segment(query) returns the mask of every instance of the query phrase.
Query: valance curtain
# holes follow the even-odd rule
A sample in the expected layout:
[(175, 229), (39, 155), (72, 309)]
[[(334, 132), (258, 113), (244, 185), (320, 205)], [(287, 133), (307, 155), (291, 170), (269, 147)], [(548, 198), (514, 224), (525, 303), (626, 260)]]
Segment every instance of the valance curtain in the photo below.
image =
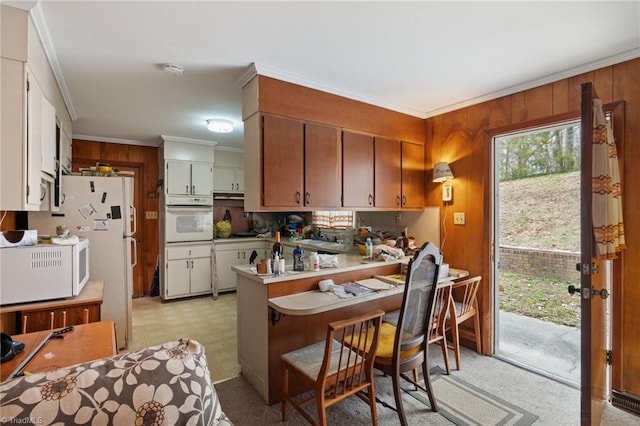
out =
[(313, 211), (312, 216), (312, 224), (317, 227), (328, 228), (335, 228), (342, 229), (350, 227), (353, 227), (353, 211)]
[(593, 142), (592, 201), (593, 228), (597, 249), (597, 256), (601, 259), (617, 259), (617, 253), (625, 248), (625, 241), (623, 220), (622, 195), (617, 150), (611, 123), (606, 118), (600, 99), (594, 99)]

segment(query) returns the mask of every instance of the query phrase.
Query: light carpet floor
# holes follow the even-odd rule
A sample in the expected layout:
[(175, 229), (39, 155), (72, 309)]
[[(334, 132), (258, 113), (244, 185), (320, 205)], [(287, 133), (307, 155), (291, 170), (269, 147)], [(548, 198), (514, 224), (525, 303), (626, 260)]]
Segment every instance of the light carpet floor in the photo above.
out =
[[(241, 371), (237, 358), (236, 292), (221, 294), (216, 301), (211, 297), (199, 297), (162, 303), (159, 297), (133, 298), (133, 335), (125, 351), (131, 351), (185, 337), (195, 339), (205, 346), (212, 381), (219, 382), (239, 376)], [(490, 357), (479, 355), (463, 347), (462, 370), (451, 373), (487, 391), (540, 417), (534, 425), (579, 425), (579, 391), (573, 388)], [(256, 406), (266, 417), (258, 423), (247, 423), (242, 417), (233, 419), (237, 425), (270, 424), (280, 423), (279, 408), (277, 404), (275, 418), (266, 415), (275, 409), (268, 406), (255, 390), (248, 383), (238, 395), (231, 392), (219, 392), (223, 408), (233, 411), (232, 406), (237, 405), (244, 408)], [(607, 405), (602, 425), (630, 426), (640, 424), (639, 417)], [(452, 424), (439, 415), (435, 416), (420, 413), (430, 419), (428, 424)], [(440, 350), (431, 350), (432, 366), (442, 366)], [(352, 403), (361, 406), (360, 411), (368, 416), (368, 408), (360, 399)], [(394, 415), (389, 418), (398, 419), (392, 411), (379, 406), (379, 417), (385, 409)], [(216, 389), (224, 385), (217, 383)], [(293, 421), (286, 424), (297, 424)]]

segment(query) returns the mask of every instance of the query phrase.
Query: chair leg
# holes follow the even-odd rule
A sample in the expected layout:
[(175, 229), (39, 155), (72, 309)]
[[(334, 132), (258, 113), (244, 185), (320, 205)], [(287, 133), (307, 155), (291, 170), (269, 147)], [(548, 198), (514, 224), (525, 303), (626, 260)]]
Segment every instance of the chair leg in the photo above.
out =
[(451, 326), (452, 344), (454, 352), (456, 364), (456, 369), (460, 371), (460, 350), (459, 335), (459, 331), (458, 324), (455, 318), (451, 318)]
[(376, 400), (374, 396), (375, 394), (375, 385), (373, 380), (372, 380), (368, 390), (369, 402), (371, 413), (372, 422), (373, 426), (377, 426), (378, 423), (377, 414)]
[(436, 413), (439, 409), (433, 391), (427, 364), (426, 359), (422, 364), (423, 375), (424, 377), (425, 389), (427, 393), (432, 410)]
[(445, 333), (443, 333), (443, 335), (442, 339), (439, 343), (441, 347), (443, 357), (446, 371), (447, 375), (451, 375), (450, 359), (449, 361), (448, 350), (448, 346)]
[(400, 420), (401, 426), (407, 426), (408, 424), (405, 412), (403, 407), (402, 400), (402, 396), (400, 386), (400, 378), (399, 374), (392, 374), (393, 389), (396, 406), (396, 410)]
[(476, 347), (476, 349), (478, 353), (482, 353), (481, 350), (481, 342), (480, 327), (480, 323), (478, 314), (476, 313), (474, 317), (474, 323)]

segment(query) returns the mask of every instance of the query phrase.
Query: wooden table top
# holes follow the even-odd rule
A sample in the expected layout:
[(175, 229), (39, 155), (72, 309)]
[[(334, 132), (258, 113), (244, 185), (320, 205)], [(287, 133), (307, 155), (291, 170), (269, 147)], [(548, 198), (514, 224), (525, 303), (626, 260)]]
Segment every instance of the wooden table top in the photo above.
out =
[(16, 312), (27, 312), (76, 306), (79, 305), (85, 305), (95, 303), (102, 303), (103, 299), (104, 280), (94, 280), (87, 283), (78, 296), (62, 299), (17, 304), (0, 306), (0, 314)]
[[(113, 321), (101, 321), (92, 323), (73, 326), (73, 330), (63, 334), (64, 338), (53, 338), (48, 341), (24, 368), (24, 372), (33, 373), (45, 372), (81, 363), (115, 355), (118, 353), (115, 338), (115, 327)], [(0, 381), (6, 380), (29, 354), (34, 349), (45, 339), (52, 330), (48, 330), (12, 336), (12, 340), (25, 343), (25, 349), (11, 360), (0, 364)]]

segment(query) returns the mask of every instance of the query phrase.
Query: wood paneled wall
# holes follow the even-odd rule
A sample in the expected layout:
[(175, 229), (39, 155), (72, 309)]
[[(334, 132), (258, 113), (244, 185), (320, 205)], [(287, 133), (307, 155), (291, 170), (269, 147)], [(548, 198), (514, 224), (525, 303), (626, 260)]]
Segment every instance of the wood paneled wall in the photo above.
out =
[(425, 139), (424, 119), (356, 101), (328, 93), (263, 76), (259, 76), (259, 111), (330, 125), (342, 128), (412, 142), (423, 144)]
[[(581, 83), (591, 81), (604, 103), (625, 101), (624, 131), (615, 137), (623, 139), (624, 154), (621, 158), (625, 228), (627, 249), (623, 254), (622, 288), (614, 290), (613, 299), (614, 307), (613, 332), (619, 336), (618, 351), (614, 351), (613, 384), (615, 389), (622, 389), (634, 395), (640, 395), (640, 358), (636, 355), (640, 347), (640, 317), (636, 313), (640, 300), (640, 234), (640, 216), (636, 211), (640, 203), (640, 192), (633, 189), (635, 182), (640, 181), (640, 168), (635, 164), (640, 158), (640, 96), (640, 59), (635, 59), (608, 67), (430, 118), (426, 120), (427, 172), (439, 161), (448, 161), (455, 176), (453, 183), (453, 203), (446, 209), (447, 237), (442, 251), (448, 263), (484, 277), (480, 300), (484, 353), (489, 354), (491, 350), (492, 332), (491, 314), (493, 294), (489, 286), (491, 279), (491, 215), (492, 201), (491, 178), (491, 137), (497, 129), (525, 127), (541, 123), (551, 117), (579, 117)], [(426, 205), (441, 205), (441, 214), (445, 213), (440, 196), (440, 185), (428, 182)], [(453, 226), (453, 212), (466, 211), (467, 225)]]
[(138, 241), (138, 265), (134, 270), (134, 297), (139, 297), (149, 294), (159, 251), (158, 226), (158, 219), (146, 219), (146, 212), (158, 212), (159, 204), (157, 185), (159, 176), (158, 165), (158, 148), (152, 147), (100, 142), (74, 139), (72, 144), (73, 164), (74, 171), (78, 171), (79, 165), (88, 165), (100, 162), (108, 163), (114, 166), (125, 166), (138, 169), (141, 175), (139, 185), (141, 192), (140, 197), (142, 204), (136, 205), (138, 217), (138, 231), (135, 236)]

